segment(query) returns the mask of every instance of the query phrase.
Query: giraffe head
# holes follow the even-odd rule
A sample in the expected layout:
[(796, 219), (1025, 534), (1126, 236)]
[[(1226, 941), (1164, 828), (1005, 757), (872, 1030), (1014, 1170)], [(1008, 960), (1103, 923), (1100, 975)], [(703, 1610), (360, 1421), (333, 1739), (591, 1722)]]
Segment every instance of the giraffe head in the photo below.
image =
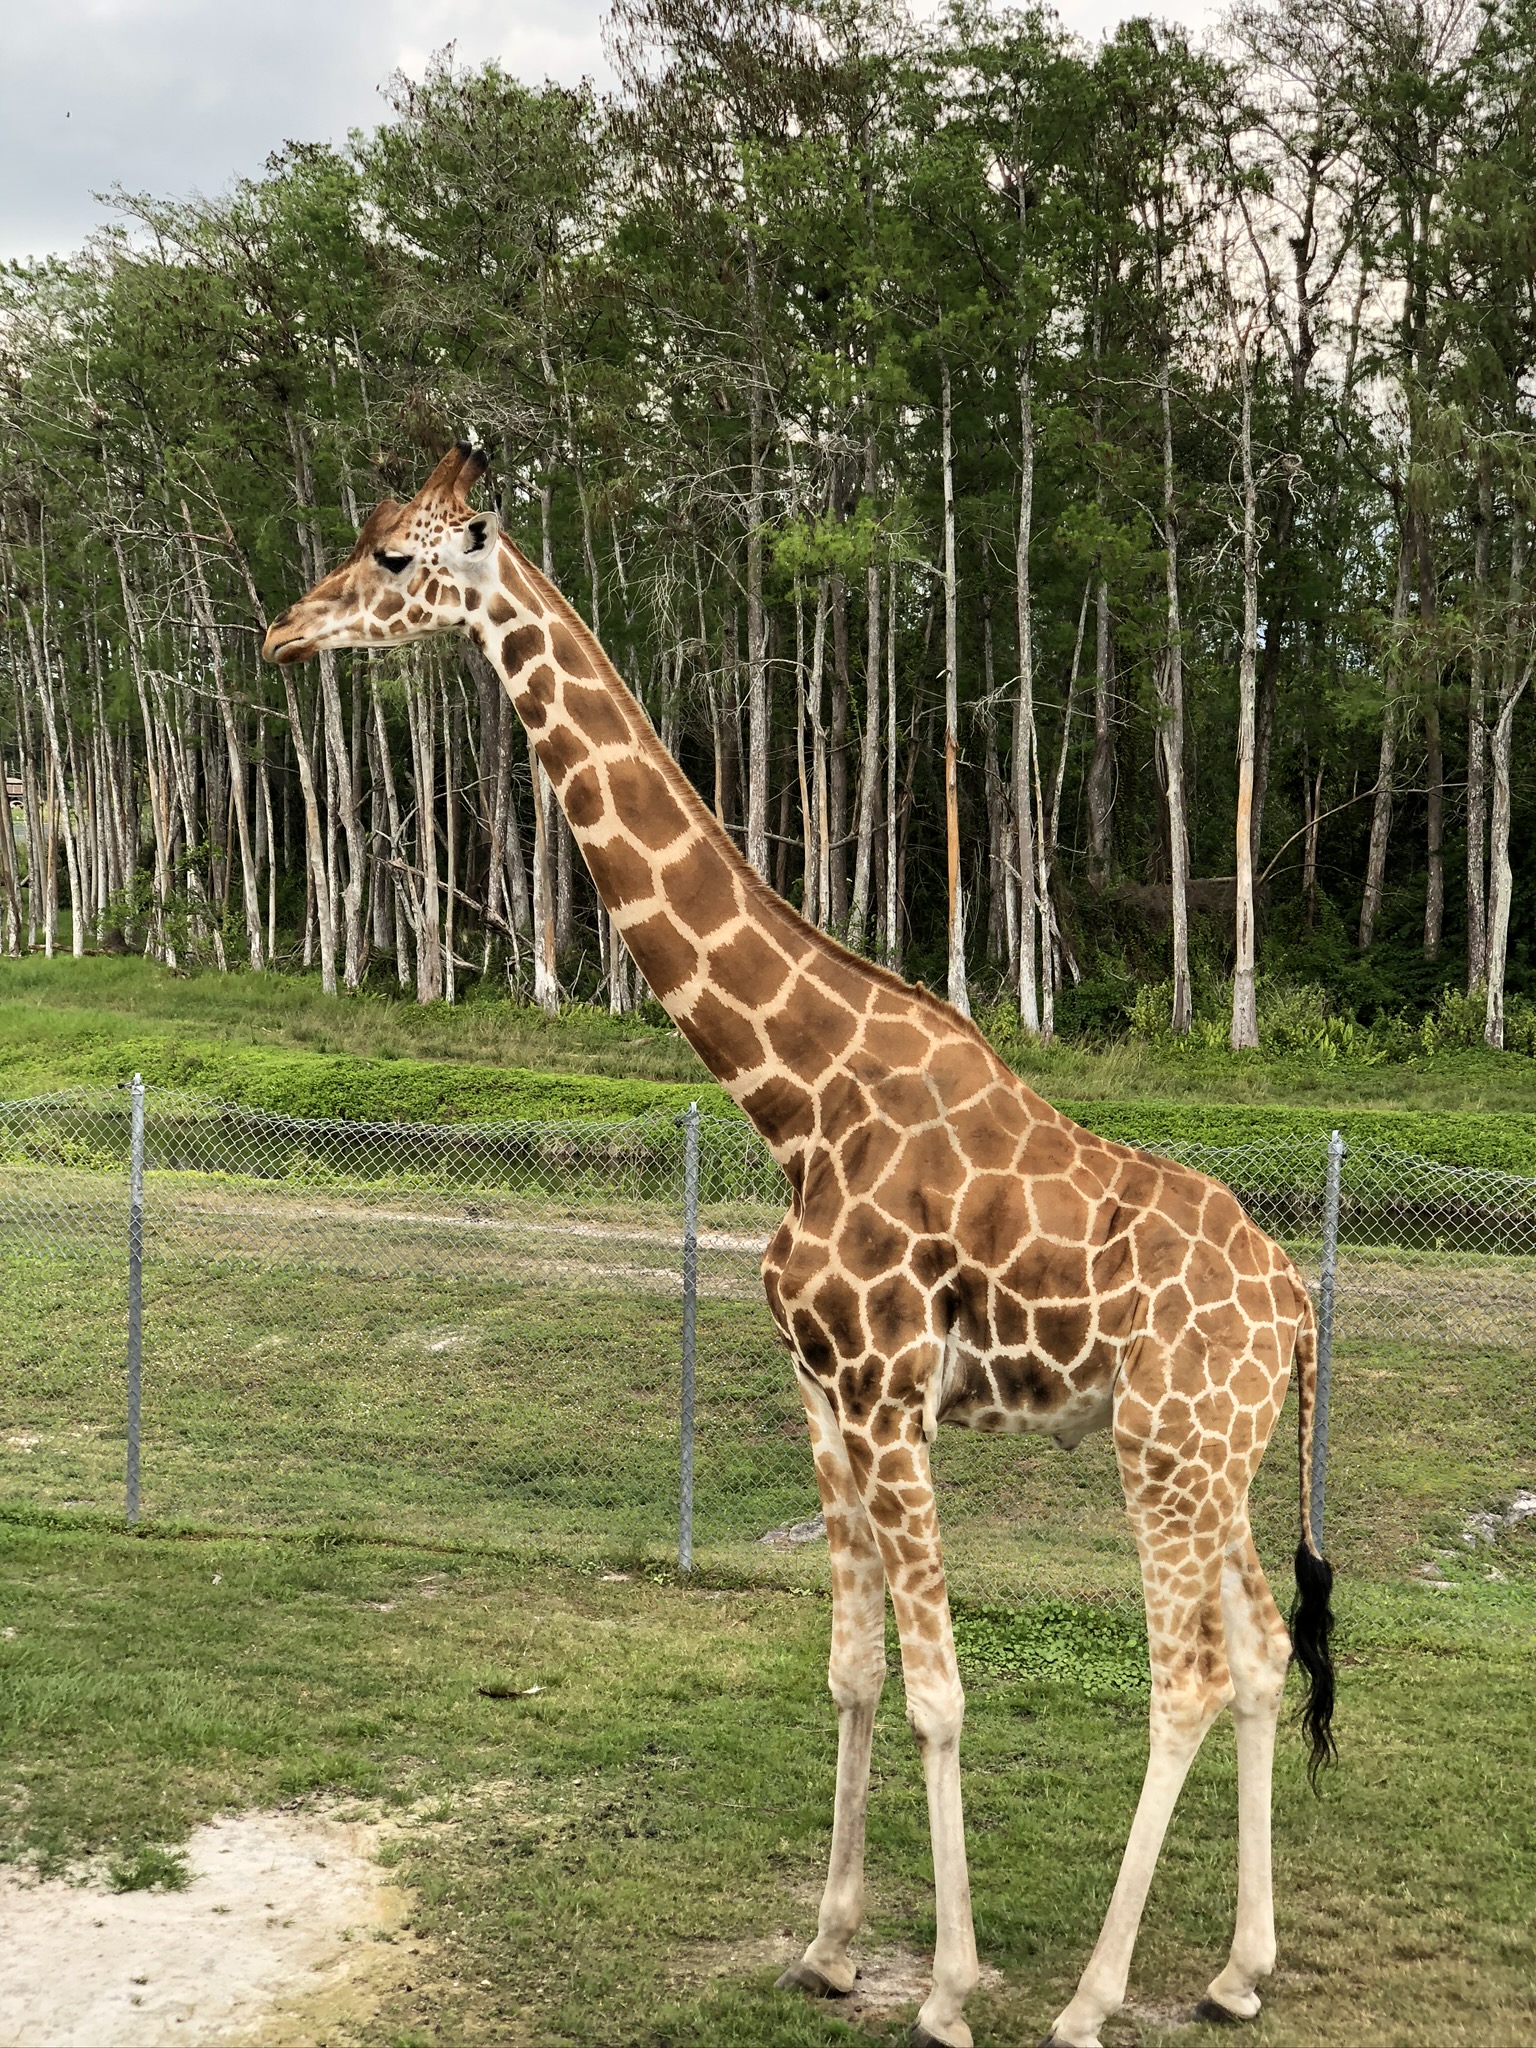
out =
[(470, 507), (468, 492), (487, 466), (484, 452), (460, 443), (446, 455), (408, 505), (386, 498), (370, 513), (349, 556), (269, 625), (263, 645), (263, 658), (285, 665), (308, 660), (323, 649), (367, 647), (414, 640), (462, 628), (496, 583), (497, 515)]

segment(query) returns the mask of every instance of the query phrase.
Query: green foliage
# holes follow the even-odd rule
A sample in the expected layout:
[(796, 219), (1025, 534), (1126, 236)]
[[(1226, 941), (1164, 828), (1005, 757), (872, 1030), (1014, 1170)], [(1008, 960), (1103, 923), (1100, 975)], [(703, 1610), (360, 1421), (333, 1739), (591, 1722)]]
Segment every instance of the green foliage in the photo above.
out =
[(1132, 1605), (1097, 1607), (1055, 1600), (1014, 1609), (960, 1608), (954, 1616), (954, 1635), (962, 1672), (997, 1679), (1045, 1682), (1073, 1687), (1092, 1700), (1129, 1699), (1147, 1694), (1150, 1684), (1144, 1616)]

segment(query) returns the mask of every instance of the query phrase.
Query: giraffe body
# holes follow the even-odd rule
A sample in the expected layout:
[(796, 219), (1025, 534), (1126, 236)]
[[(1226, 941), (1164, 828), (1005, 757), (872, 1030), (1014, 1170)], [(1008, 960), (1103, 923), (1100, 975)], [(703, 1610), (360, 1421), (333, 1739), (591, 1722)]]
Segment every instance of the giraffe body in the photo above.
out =
[(923, 1759), (933, 1840), (938, 1928), (932, 1990), (919, 2015), (918, 2039), (967, 2048), (963, 2003), (977, 1981), (957, 1761), (963, 1715), (928, 1455), (938, 1425), (1037, 1431), (1071, 1447), (1092, 1429), (1111, 1428), (1143, 1575), (1153, 1684), (1148, 1776), (1099, 1943), (1051, 2038), (1063, 2048), (1095, 2048), (1103, 2020), (1123, 2002), (1135, 1931), (1169, 1816), (1203, 1733), (1227, 1704), (1236, 1723), (1239, 1775), (1239, 1899), (1234, 1947), (1207, 2000), (1224, 2017), (1251, 2017), (1274, 1956), (1268, 1820), (1273, 1739), (1291, 1646), (1248, 1532), (1247, 1491), (1278, 1418), (1294, 1359), (1299, 1369), (1303, 1507), (1298, 1647), (1313, 1678), (1314, 1763), (1328, 1747), (1327, 1567), (1306, 1542), (1315, 1347), (1311, 1301), (1293, 1264), (1216, 1181), (1083, 1132), (1028, 1089), (956, 1011), (813, 930), (748, 867), (670, 757), (577, 614), (466, 498), (484, 459), (457, 449), (407, 507), (387, 501), (368, 518), (352, 556), (269, 628), (265, 652), (276, 661), (304, 659), (323, 646), (377, 646), (451, 629), (471, 635), (498, 669), (561, 803), (605, 906), (656, 996), (764, 1137), (789, 1179), (793, 1200), (763, 1260), (765, 1292), (804, 1401), (828, 1531), (834, 1599), (829, 1678), (840, 1726), (832, 1853), (816, 1938), (784, 1982), (827, 1995), (852, 1987), (874, 1713), (884, 1677), (884, 1599), (888, 1585), (900, 1630), (907, 1707)]

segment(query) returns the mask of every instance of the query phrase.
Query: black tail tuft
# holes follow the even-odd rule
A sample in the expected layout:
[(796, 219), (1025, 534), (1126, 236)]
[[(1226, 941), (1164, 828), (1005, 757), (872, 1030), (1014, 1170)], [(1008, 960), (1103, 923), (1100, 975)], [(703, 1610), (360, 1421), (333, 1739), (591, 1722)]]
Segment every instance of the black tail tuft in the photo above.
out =
[(1300, 1664), (1308, 1679), (1308, 1693), (1301, 1720), (1310, 1748), (1308, 1778), (1315, 1792), (1321, 1770), (1338, 1757), (1331, 1726), (1335, 1701), (1335, 1675), (1330, 1645), (1334, 1622), (1330, 1601), (1334, 1575), (1330, 1564), (1302, 1542), (1295, 1553), (1295, 1573), (1298, 1591), (1290, 1620), (1294, 1661)]

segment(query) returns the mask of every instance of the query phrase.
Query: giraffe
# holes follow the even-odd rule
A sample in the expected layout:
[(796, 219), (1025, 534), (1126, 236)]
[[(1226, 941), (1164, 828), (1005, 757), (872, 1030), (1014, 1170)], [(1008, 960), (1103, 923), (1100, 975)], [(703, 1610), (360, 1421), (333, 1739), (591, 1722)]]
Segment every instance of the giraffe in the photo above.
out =
[[(1316, 1380), (1314, 1315), (1302, 1276), (1218, 1182), (1083, 1131), (1026, 1087), (954, 1008), (815, 931), (748, 866), (685, 777), (575, 611), (468, 496), (487, 458), (458, 444), (408, 505), (385, 499), (364, 523), (351, 556), (269, 626), (262, 652), (277, 663), (303, 662), (323, 648), (387, 646), (450, 630), (472, 638), (498, 671), (564, 810), (602, 901), (656, 996), (771, 1148), (793, 1196), (762, 1263), (765, 1293), (804, 1403), (829, 1542), (833, 1599), (829, 1683), (839, 1725), (831, 1847), (816, 1934), (780, 1987), (836, 1997), (854, 1985), (873, 1725), (883, 1681), (886, 1588), (898, 1623), (906, 1705), (925, 1775), (935, 1876), (936, 1938), (932, 1982), (913, 2034), (927, 2048), (970, 2048), (963, 2007), (977, 1980), (957, 1752), (964, 1714), (928, 1456), (938, 1425), (1042, 1432), (1067, 1449), (1098, 1428), (1111, 1430), (1146, 1597), (1151, 1690), (1148, 1770), (1101, 1935), (1048, 2040), (1056, 2048), (1096, 2048), (1102, 2023), (1122, 2004), (1142, 1908), (1175, 1801), (1207, 1729), (1231, 1706), (1238, 1765), (1238, 1896), (1231, 1954), (1197, 2009), (1209, 2018), (1252, 2018), (1275, 1958), (1270, 1841), (1272, 1760), (1282, 1692), (1292, 1655), (1305, 1666), (1312, 1775), (1332, 1755), (1331, 1569), (1313, 1543), (1307, 1511)], [(1298, 1379), (1301, 1521), (1292, 1645), (1249, 1532), (1248, 1489), (1278, 1417), (1294, 1361)]]

